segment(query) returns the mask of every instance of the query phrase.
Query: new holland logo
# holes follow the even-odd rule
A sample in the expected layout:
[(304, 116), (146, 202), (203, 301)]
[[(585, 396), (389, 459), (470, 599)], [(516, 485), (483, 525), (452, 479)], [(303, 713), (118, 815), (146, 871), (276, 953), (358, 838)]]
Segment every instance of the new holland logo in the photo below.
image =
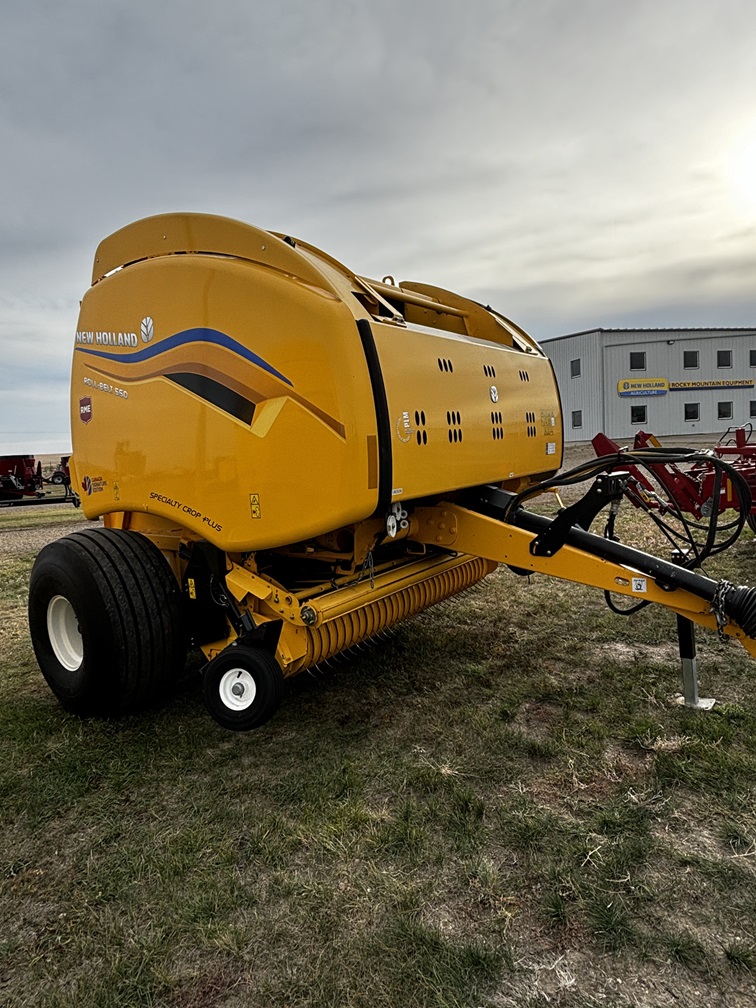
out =
[(148, 316), (143, 319), (141, 323), (141, 339), (143, 343), (147, 344), (151, 342), (154, 337), (154, 323), (152, 318)]

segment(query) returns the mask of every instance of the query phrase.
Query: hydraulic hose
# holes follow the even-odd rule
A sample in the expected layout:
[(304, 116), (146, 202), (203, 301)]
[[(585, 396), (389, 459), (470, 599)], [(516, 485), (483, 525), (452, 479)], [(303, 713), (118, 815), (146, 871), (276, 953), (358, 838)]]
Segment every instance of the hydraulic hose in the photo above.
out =
[(756, 588), (745, 586), (734, 587), (723, 582), (724, 591), (722, 593), (722, 609), (725, 615), (731, 619), (751, 638), (756, 638)]

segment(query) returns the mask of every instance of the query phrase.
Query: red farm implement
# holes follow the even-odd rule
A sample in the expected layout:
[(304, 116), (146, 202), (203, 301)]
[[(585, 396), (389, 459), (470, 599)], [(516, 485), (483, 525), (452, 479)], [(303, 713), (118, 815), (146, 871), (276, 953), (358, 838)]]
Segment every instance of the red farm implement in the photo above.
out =
[(44, 496), (41, 463), (36, 461), (33, 456), (23, 455), (6, 455), (0, 457), (0, 502), (19, 501), (25, 498), (40, 498)]
[[(731, 509), (741, 511), (743, 502), (733, 480), (712, 463), (712, 459), (724, 460), (744, 480), (753, 496), (756, 491), (756, 441), (752, 441), (753, 427), (749, 425), (727, 431), (716, 445), (706, 451), (674, 456), (675, 449), (667, 449), (663, 460), (654, 461), (654, 453), (663, 451), (660, 441), (652, 434), (640, 430), (635, 436), (633, 447), (620, 466), (630, 475), (624, 494), (635, 506), (657, 511), (661, 514), (690, 514), (697, 522)], [(591, 440), (598, 457), (621, 454), (624, 449), (601, 432)], [(750, 502), (745, 518), (752, 530), (756, 531), (756, 504)], [(630, 460), (636, 452), (643, 457), (646, 474)]]

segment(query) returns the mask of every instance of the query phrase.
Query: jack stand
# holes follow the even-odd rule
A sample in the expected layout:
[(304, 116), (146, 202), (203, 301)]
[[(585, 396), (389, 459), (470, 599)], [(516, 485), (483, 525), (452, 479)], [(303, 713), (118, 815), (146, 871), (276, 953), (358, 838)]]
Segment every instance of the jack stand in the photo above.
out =
[(686, 707), (701, 710), (710, 710), (717, 701), (712, 698), (698, 698), (698, 681), (695, 636), (695, 626), (693, 622), (678, 614), (677, 621), (679, 648), (682, 668), (684, 695), (677, 698), (677, 703)]

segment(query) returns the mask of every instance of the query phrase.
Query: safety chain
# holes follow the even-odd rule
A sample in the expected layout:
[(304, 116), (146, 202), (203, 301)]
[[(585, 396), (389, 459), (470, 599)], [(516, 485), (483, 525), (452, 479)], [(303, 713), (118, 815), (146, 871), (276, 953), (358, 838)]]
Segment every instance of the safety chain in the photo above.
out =
[(360, 574), (358, 579), (358, 583), (363, 580), (369, 573), (370, 585), (371, 589), (375, 588), (374, 565), (373, 554), (371, 549), (368, 553), (363, 562)]
[(718, 635), (721, 640), (725, 640), (724, 627), (728, 624), (728, 619), (724, 608), (727, 597), (736, 587), (726, 580), (722, 580), (717, 585), (711, 603), (710, 610), (715, 616)]

